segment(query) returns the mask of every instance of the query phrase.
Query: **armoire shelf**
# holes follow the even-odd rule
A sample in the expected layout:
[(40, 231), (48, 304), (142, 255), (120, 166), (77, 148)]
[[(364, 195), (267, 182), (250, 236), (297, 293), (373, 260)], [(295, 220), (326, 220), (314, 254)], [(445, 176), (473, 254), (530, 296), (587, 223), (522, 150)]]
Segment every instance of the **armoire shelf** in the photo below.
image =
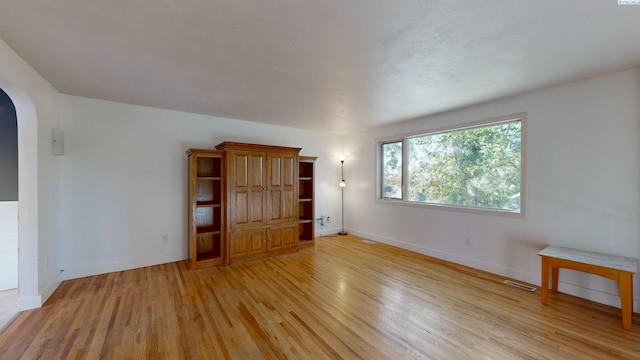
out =
[(194, 269), (224, 263), (225, 245), (226, 240), (224, 234), (224, 216), (223, 212), (224, 206), (224, 152), (205, 149), (189, 149), (187, 152), (189, 159), (188, 199), (189, 203), (189, 266)]
[(304, 156), (299, 156), (299, 180), (298, 217), (298, 236), (298, 248), (314, 246), (315, 240), (315, 205), (314, 188), (315, 162), (318, 157)]
[(212, 207), (221, 207), (221, 204), (210, 201), (205, 201), (201, 202), (197, 202), (196, 206), (199, 208)]

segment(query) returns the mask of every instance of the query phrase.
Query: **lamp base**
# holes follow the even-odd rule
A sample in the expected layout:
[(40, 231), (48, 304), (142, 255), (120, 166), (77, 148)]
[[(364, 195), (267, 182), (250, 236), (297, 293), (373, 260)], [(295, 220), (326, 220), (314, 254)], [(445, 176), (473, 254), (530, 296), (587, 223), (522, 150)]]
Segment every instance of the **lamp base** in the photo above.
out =
[(348, 235), (348, 233), (343, 231), (339, 232), (338, 231), (338, 235)]

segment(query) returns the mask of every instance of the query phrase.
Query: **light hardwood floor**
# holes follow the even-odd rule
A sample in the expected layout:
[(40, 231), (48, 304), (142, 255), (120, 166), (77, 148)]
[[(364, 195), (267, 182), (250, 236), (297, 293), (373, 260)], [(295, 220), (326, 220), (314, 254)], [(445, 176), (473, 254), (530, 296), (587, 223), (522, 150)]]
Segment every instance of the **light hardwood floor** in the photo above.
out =
[(255, 262), (189, 271), (184, 261), (63, 282), (43, 308), (24, 312), (0, 335), (0, 359), (261, 359), (341, 359), (640, 359), (640, 317), (634, 313), (632, 332), (621, 329), (620, 310), (563, 294), (550, 294), (549, 305), (541, 306), (539, 291), (532, 293), (502, 284), (503, 278), (380, 244), (368, 245), (353, 236), (333, 236), (318, 239), (316, 247)]
[(19, 290), (15, 289), (0, 291), (0, 333), (7, 326), (18, 313), (18, 291)]

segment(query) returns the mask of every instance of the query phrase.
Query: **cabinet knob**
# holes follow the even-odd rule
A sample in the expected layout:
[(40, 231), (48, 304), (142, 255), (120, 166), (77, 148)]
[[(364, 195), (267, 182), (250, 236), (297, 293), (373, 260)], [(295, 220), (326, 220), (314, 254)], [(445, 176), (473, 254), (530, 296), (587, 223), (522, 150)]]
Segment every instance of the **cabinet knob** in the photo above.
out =
[(263, 243), (267, 241), (265, 240), (264, 238), (262, 241)]

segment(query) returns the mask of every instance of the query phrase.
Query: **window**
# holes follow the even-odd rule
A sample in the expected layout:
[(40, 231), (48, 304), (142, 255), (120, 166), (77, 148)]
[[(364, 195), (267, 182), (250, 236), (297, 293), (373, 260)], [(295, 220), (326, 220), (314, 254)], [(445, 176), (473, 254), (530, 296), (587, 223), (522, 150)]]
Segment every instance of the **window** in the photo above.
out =
[(522, 213), (523, 185), (522, 161), (523, 155), (523, 125), (524, 113), (514, 117), (510, 117), (485, 121), (461, 127), (385, 141), (379, 143), (380, 178), (378, 199), (464, 208), (486, 209), (504, 212)]
[(383, 160), (382, 158), (383, 173), (382, 190), (384, 198), (402, 199), (402, 141), (395, 141), (397, 142), (385, 143), (382, 144), (382, 148)]

